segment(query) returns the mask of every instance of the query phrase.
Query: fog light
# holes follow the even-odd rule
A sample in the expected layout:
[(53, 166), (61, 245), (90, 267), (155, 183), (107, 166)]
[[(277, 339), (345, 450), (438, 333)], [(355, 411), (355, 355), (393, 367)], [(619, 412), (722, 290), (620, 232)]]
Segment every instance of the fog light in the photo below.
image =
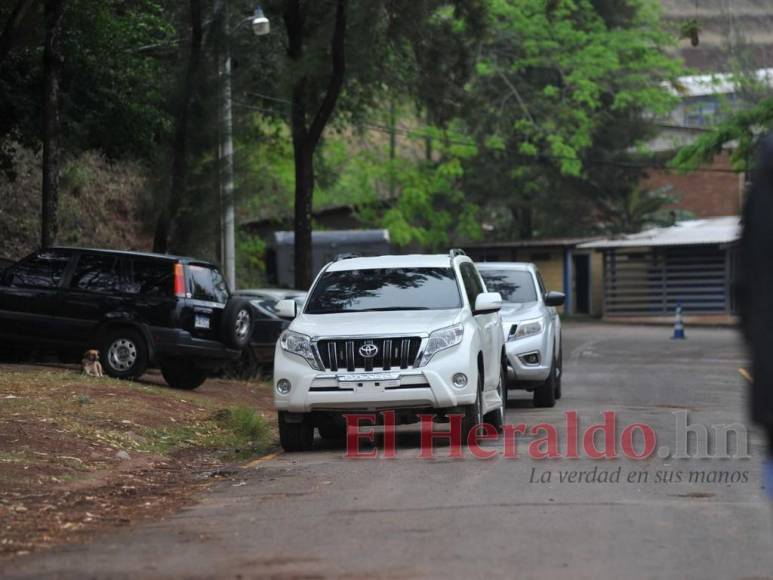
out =
[(292, 387), (290, 381), (285, 379), (280, 379), (276, 385), (276, 391), (281, 395), (286, 395), (290, 392)]
[(458, 373), (453, 376), (452, 381), (455, 388), (461, 389), (467, 386), (468, 382), (468, 379), (466, 375), (462, 373)]
[(530, 354), (521, 355), (520, 357), (523, 362), (527, 365), (538, 365), (540, 362), (540, 358), (539, 353), (528, 353)]

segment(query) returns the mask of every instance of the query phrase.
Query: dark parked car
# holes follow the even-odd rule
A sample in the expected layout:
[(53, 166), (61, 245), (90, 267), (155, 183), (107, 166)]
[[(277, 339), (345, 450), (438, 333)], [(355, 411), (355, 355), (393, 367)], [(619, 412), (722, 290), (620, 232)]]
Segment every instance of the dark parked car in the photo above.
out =
[(277, 313), (276, 306), (279, 301), (289, 299), (295, 300), (301, 309), (307, 293), (302, 291), (281, 289), (246, 289), (237, 291), (234, 295), (244, 299), (248, 299), (254, 310), (255, 321), (252, 336), (240, 359), (229, 365), (226, 371), (228, 377), (247, 380), (271, 373), (273, 366), (275, 345), (281, 334), (287, 327), (290, 321), (280, 318)]
[(0, 344), (75, 354), (94, 348), (99, 349), (103, 370), (111, 377), (131, 379), (140, 377), (149, 365), (158, 365), (167, 383), (174, 388), (194, 389), (203, 383), (210, 371), (220, 368), (238, 356), (251, 337), (255, 311), (247, 299), (231, 296), (221, 273), (211, 264), (196, 259), (156, 254), (72, 248), (52, 248), (39, 251), (0, 271)]

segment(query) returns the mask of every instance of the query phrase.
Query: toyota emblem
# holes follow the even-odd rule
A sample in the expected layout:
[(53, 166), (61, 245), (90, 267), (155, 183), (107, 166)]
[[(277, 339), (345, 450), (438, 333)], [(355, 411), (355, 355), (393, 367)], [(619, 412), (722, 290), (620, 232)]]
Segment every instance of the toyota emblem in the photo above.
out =
[(378, 353), (378, 347), (374, 344), (363, 344), (359, 349), (359, 354), (365, 358), (374, 358)]

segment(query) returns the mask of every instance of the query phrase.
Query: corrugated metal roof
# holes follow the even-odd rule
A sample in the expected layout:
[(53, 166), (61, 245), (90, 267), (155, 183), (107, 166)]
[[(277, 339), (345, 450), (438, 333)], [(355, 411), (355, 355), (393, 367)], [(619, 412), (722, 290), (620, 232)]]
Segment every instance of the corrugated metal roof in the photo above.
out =
[(607, 249), (629, 247), (645, 247), (682, 246), (716, 244), (726, 244), (735, 242), (740, 238), (741, 232), (740, 217), (720, 217), (707, 219), (684, 221), (670, 227), (648, 229), (639, 233), (582, 244), (578, 247), (584, 249)]
[[(725, 73), (697, 75), (680, 77), (677, 82), (677, 87), (670, 87), (674, 94), (681, 97), (696, 97), (712, 95), (733, 94), (739, 90), (738, 79), (737, 75)], [(754, 71), (754, 75), (759, 82), (767, 86), (773, 86), (773, 69), (768, 68)]]

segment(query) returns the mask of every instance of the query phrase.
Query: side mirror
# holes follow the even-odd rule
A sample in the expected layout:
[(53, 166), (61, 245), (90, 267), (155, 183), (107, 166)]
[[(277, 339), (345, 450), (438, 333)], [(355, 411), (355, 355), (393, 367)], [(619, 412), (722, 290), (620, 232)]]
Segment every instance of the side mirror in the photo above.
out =
[(552, 307), (556, 307), (564, 305), (565, 301), (565, 293), (550, 291), (545, 294), (544, 299), (546, 306)]
[(277, 303), (276, 306), (277, 315), (281, 318), (291, 320), (297, 317), (297, 303), (293, 300), (290, 299), (286, 300), (282, 300)]
[(502, 306), (502, 298), (499, 292), (490, 292), (488, 293), (482, 293), (477, 296), (475, 303), (473, 315), (493, 313), (498, 312)]

